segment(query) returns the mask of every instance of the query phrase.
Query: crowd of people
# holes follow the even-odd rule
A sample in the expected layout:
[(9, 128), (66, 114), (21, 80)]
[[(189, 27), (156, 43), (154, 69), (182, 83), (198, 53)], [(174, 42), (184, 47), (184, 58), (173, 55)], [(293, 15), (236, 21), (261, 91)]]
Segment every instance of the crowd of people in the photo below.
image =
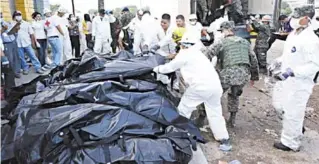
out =
[[(275, 109), (284, 111), (283, 128), (281, 142), (274, 144), (276, 148), (283, 150), (298, 150), (302, 133), (304, 116), (306, 105), (315, 83), (315, 76), (319, 69), (319, 39), (312, 30), (310, 21), (314, 15), (313, 6), (305, 6), (296, 8), (291, 19), (286, 16), (280, 16), (279, 20), (283, 22), (285, 30), (285, 35), (281, 34), (271, 33), (270, 27), (271, 17), (266, 15), (259, 19), (255, 17), (250, 17), (252, 28), (258, 32), (254, 49), (251, 49), (250, 41), (234, 35), (235, 23), (231, 21), (224, 21), (218, 28), (204, 28), (194, 14), (189, 15), (189, 21), (182, 15), (176, 15), (176, 27), (172, 25), (170, 14), (163, 14), (159, 24), (148, 8), (139, 9), (135, 15), (127, 8), (123, 8), (120, 18), (115, 17), (112, 11), (100, 10), (92, 19), (89, 14), (85, 14), (81, 23), (80, 18), (72, 14), (66, 17), (67, 10), (60, 8), (55, 16), (49, 9), (44, 9), (44, 17), (38, 12), (31, 14), (34, 20), (30, 23), (22, 19), (21, 11), (14, 12), (12, 22), (1, 22), (1, 34), (4, 47), (4, 55), (8, 57), (9, 64), (16, 78), (21, 78), (20, 73), (28, 74), (30, 68), (25, 56), (29, 58), (35, 71), (40, 74), (61, 64), (68, 59), (81, 56), (81, 39), (85, 40), (87, 47), (92, 48), (95, 53), (110, 54), (125, 50), (137, 55), (157, 53), (167, 58), (167, 64), (155, 67), (153, 71), (159, 74), (158, 79), (168, 85), (169, 79), (164, 74), (175, 72), (177, 77), (173, 88), (183, 94), (178, 109), (182, 116), (189, 118), (198, 105), (204, 103), (205, 109), (210, 127), (216, 140), (221, 141), (220, 149), (229, 152), (232, 148), (226, 126), (234, 127), (239, 105), (239, 98), (243, 91), (243, 87), (250, 81), (252, 83), (259, 80), (259, 73), (266, 73), (281, 65), (281, 72), (274, 77), (280, 80), (275, 87), (274, 95)], [(287, 40), (282, 57), (277, 60), (274, 67), (268, 67), (267, 60), (267, 52), (276, 39), (282, 39)], [(228, 108), (230, 115), (227, 124), (223, 116), (220, 99), (224, 92), (228, 92)], [(48, 63), (47, 48), (49, 44), (51, 48), (52, 63)], [(207, 42), (214, 40), (213, 44), (209, 46), (204, 46), (203, 42)], [(222, 34), (218, 39), (218, 30)]]

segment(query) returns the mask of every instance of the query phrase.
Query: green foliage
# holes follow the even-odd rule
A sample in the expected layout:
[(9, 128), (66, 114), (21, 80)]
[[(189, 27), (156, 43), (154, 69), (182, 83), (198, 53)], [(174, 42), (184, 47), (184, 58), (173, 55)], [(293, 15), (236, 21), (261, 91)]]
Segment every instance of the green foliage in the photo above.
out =
[(281, 6), (281, 14), (288, 15), (290, 15), (292, 12), (292, 10), (290, 6), (286, 1), (282, 1)]

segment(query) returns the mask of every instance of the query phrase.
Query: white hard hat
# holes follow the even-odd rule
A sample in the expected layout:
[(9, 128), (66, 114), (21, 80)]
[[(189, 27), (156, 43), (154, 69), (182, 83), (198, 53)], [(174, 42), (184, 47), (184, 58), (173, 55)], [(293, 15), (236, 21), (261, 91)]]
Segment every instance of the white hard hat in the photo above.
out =
[(197, 19), (197, 18), (196, 14), (192, 14), (189, 16), (189, 20), (196, 19)]
[(182, 38), (180, 42), (181, 43), (195, 44), (195, 42), (196, 44), (199, 40), (200, 39), (193, 34), (189, 33), (185, 33)]
[(67, 13), (67, 10), (65, 8), (61, 7), (57, 10), (59, 13)]
[(263, 16), (261, 21), (264, 22), (270, 22), (271, 20), (271, 16), (267, 15)]
[(43, 11), (44, 14), (49, 13), (53, 12), (50, 10), (51, 9), (45, 8)]

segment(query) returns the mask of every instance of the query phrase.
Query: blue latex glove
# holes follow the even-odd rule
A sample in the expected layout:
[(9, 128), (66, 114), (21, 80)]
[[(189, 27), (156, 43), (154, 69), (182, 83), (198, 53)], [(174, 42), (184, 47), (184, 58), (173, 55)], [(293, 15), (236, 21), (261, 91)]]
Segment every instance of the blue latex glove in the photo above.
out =
[(294, 73), (293, 73), (292, 69), (288, 68), (287, 70), (286, 68), (286, 72), (284, 72), (274, 77), (277, 79), (280, 80), (283, 80), (281, 81), (285, 80), (290, 77), (294, 77)]

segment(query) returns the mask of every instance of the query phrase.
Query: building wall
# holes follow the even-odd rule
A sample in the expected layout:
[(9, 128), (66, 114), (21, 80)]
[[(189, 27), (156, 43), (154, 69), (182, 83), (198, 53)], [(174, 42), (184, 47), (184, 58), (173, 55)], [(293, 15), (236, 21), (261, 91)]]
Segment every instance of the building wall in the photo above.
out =
[(13, 9), (10, 7), (12, 6), (10, 2), (8, 1), (10, 0), (0, 0), (1, 7), (0, 5), (3, 15), (3, 19), (7, 21), (11, 20), (12, 16)]

